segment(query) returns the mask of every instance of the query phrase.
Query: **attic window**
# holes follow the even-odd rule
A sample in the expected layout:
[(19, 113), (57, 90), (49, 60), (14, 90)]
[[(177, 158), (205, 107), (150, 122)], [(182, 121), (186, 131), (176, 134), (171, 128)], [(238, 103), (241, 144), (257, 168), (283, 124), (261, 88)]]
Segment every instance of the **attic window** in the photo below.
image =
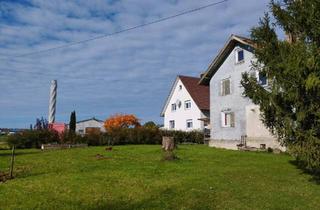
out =
[(240, 63), (244, 62), (244, 50), (240, 48), (236, 50), (236, 63)]
[(178, 106), (174, 103), (172, 104), (171, 105), (171, 111), (176, 111), (177, 107)]
[(186, 110), (191, 109), (191, 102), (192, 101), (188, 100), (186, 101), (185, 102), (185, 108)]
[(182, 90), (182, 85), (179, 85), (179, 90)]

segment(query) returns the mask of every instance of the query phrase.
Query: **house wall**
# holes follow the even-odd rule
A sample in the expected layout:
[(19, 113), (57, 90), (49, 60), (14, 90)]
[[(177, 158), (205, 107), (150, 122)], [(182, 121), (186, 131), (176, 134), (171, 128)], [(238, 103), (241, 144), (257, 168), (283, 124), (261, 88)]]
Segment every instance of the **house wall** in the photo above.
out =
[[(250, 146), (250, 140), (256, 147), (257, 143), (256, 140), (265, 141), (269, 142), (275, 140), (264, 127), (259, 119), (259, 112), (248, 112), (253, 105), (250, 99), (243, 97), (242, 94), (244, 90), (240, 83), (242, 77), (242, 73), (251, 69), (251, 62), (253, 58), (253, 54), (244, 48), (244, 62), (237, 64), (236, 61), (236, 50), (241, 46), (236, 46), (233, 50), (227, 57), (219, 69), (210, 80), (210, 109), (211, 133), (211, 140), (209, 143), (210, 146), (220, 147), (230, 149), (237, 149), (236, 145), (240, 143), (241, 136), (247, 136), (247, 145)], [(224, 109), (234, 113), (234, 127), (222, 127), (221, 117), (221, 113)], [(221, 81), (230, 77), (231, 85), (231, 95), (221, 96)], [(249, 123), (252, 119), (255, 123)], [(260, 145), (258, 141), (258, 148)]]
[[(101, 128), (100, 129), (101, 132), (105, 132), (105, 130), (103, 124), (105, 123), (94, 120), (89, 120), (87, 121), (76, 123), (76, 132), (81, 134), (85, 134), (85, 132), (86, 128), (91, 127)], [(83, 130), (83, 133), (79, 131)]]
[(247, 140), (247, 144), (253, 147), (255, 147), (259, 148), (261, 144), (265, 144), (267, 148), (268, 147), (273, 148), (278, 148), (282, 150), (286, 149), (280, 145), (280, 144), (275, 137), (271, 135), (271, 134), (261, 121), (260, 112), (259, 106), (253, 104), (245, 107), (246, 111), (246, 122)]
[[(166, 108), (164, 116), (164, 128), (166, 129), (170, 129), (169, 123), (170, 119), (175, 121), (175, 129), (173, 130), (181, 130), (185, 131), (197, 129), (203, 129), (203, 122), (199, 120), (198, 119), (202, 117), (202, 113), (188, 92), (183, 84), (180, 79), (177, 79), (173, 91), (171, 98), (170, 97), (168, 105)], [(179, 100), (181, 101), (181, 105), (180, 109), (177, 105), (177, 110), (175, 111), (171, 111), (171, 104), (176, 103), (178, 99)], [(193, 129), (187, 129), (186, 126), (186, 122), (188, 119), (192, 119), (193, 123)], [(191, 109), (186, 110), (184, 107), (184, 102), (187, 100), (191, 100)], [(181, 91), (179, 88), (180, 84), (182, 87)]]

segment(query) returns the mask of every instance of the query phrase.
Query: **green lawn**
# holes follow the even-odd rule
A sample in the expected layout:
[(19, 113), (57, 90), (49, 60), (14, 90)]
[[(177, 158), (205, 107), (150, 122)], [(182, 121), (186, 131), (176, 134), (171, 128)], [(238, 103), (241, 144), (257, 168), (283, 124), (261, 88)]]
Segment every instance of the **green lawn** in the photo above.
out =
[[(89, 147), (91, 148), (41, 152), (37, 150), (18, 150), (16, 158), (17, 177), (13, 180), (0, 184), (0, 209), (121, 209), (187, 209), (282, 209), (320, 209), (320, 185), (310, 181), (311, 177), (303, 173), (289, 162), (293, 159), (286, 155), (281, 155), (221, 150), (198, 145), (180, 146), (177, 153), (180, 160), (169, 162), (161, 162), (161, 155), (160, 146), (144, 146), (116, 146), (113, 151), (105, 151), (103, 147)], [(8, 164), (10, 151), (0, 151), (0, 171)], [(106, 159), (97, 159), (96, 154), (104, 155)]]
[(0, 149), (8, 149), (9, 148), (6, 142), (6, 141), (8, 137), (4, 135), (1, 135), (0, 138)]

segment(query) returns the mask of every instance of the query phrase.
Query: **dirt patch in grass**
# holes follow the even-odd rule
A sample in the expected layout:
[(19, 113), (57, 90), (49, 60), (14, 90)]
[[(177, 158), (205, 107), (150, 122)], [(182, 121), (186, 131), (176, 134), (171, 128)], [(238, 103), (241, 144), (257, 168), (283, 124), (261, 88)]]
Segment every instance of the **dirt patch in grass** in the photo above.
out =
[(106, 157), (106, 156), (100, 154), (96, 154), (95, 157), (97, 160), (110, 159), (112, 159), (110, 157)]

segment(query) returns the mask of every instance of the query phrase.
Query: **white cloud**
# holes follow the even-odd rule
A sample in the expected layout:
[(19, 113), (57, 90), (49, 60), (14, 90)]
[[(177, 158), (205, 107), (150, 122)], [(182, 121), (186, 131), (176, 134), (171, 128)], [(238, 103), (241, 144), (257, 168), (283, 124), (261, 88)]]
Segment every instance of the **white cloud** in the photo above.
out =
[[(116, 112), (136, 113), (142, 120), (154, 120), (160, 123), (159, 113), (170, 88), (172, 82), (177, 74), (184, 74), (197, 76), (206, 69), (208, 65), (231, 33), (244, 35), (248, 35), (249, 30), (252, 26), (257, 24), (259, 18), (267, 8), (267, 0), (260, 1), (250, 0), (230, 0), (226, 3), (161, 23), (114, 36), (54, 51), (13, 59), (0, 59), (0, 127), (26, 127), (38, 117), (47, 115), (48, 93), (51, 79), (58, 79), (58, 96), (57, 119), (61, 121), (68, 121), (69, 113), (75, 109), (79, 118), (94, 116), (104, 119), (109, 115)], [(77, 41), (105, 34), (150, 21), (213, 2), (208, 0), (195, 1), (191, 0), (138, 0), (116, 1), (91, 0), (73, 1), (55, 0), (57, 1), (34, 0), (26, 4), (13, 3), (8, 1), (0, 6), (0, 58), (6, 58), (2, 55), (17, 55), (57, 46), (73, 41)]]

